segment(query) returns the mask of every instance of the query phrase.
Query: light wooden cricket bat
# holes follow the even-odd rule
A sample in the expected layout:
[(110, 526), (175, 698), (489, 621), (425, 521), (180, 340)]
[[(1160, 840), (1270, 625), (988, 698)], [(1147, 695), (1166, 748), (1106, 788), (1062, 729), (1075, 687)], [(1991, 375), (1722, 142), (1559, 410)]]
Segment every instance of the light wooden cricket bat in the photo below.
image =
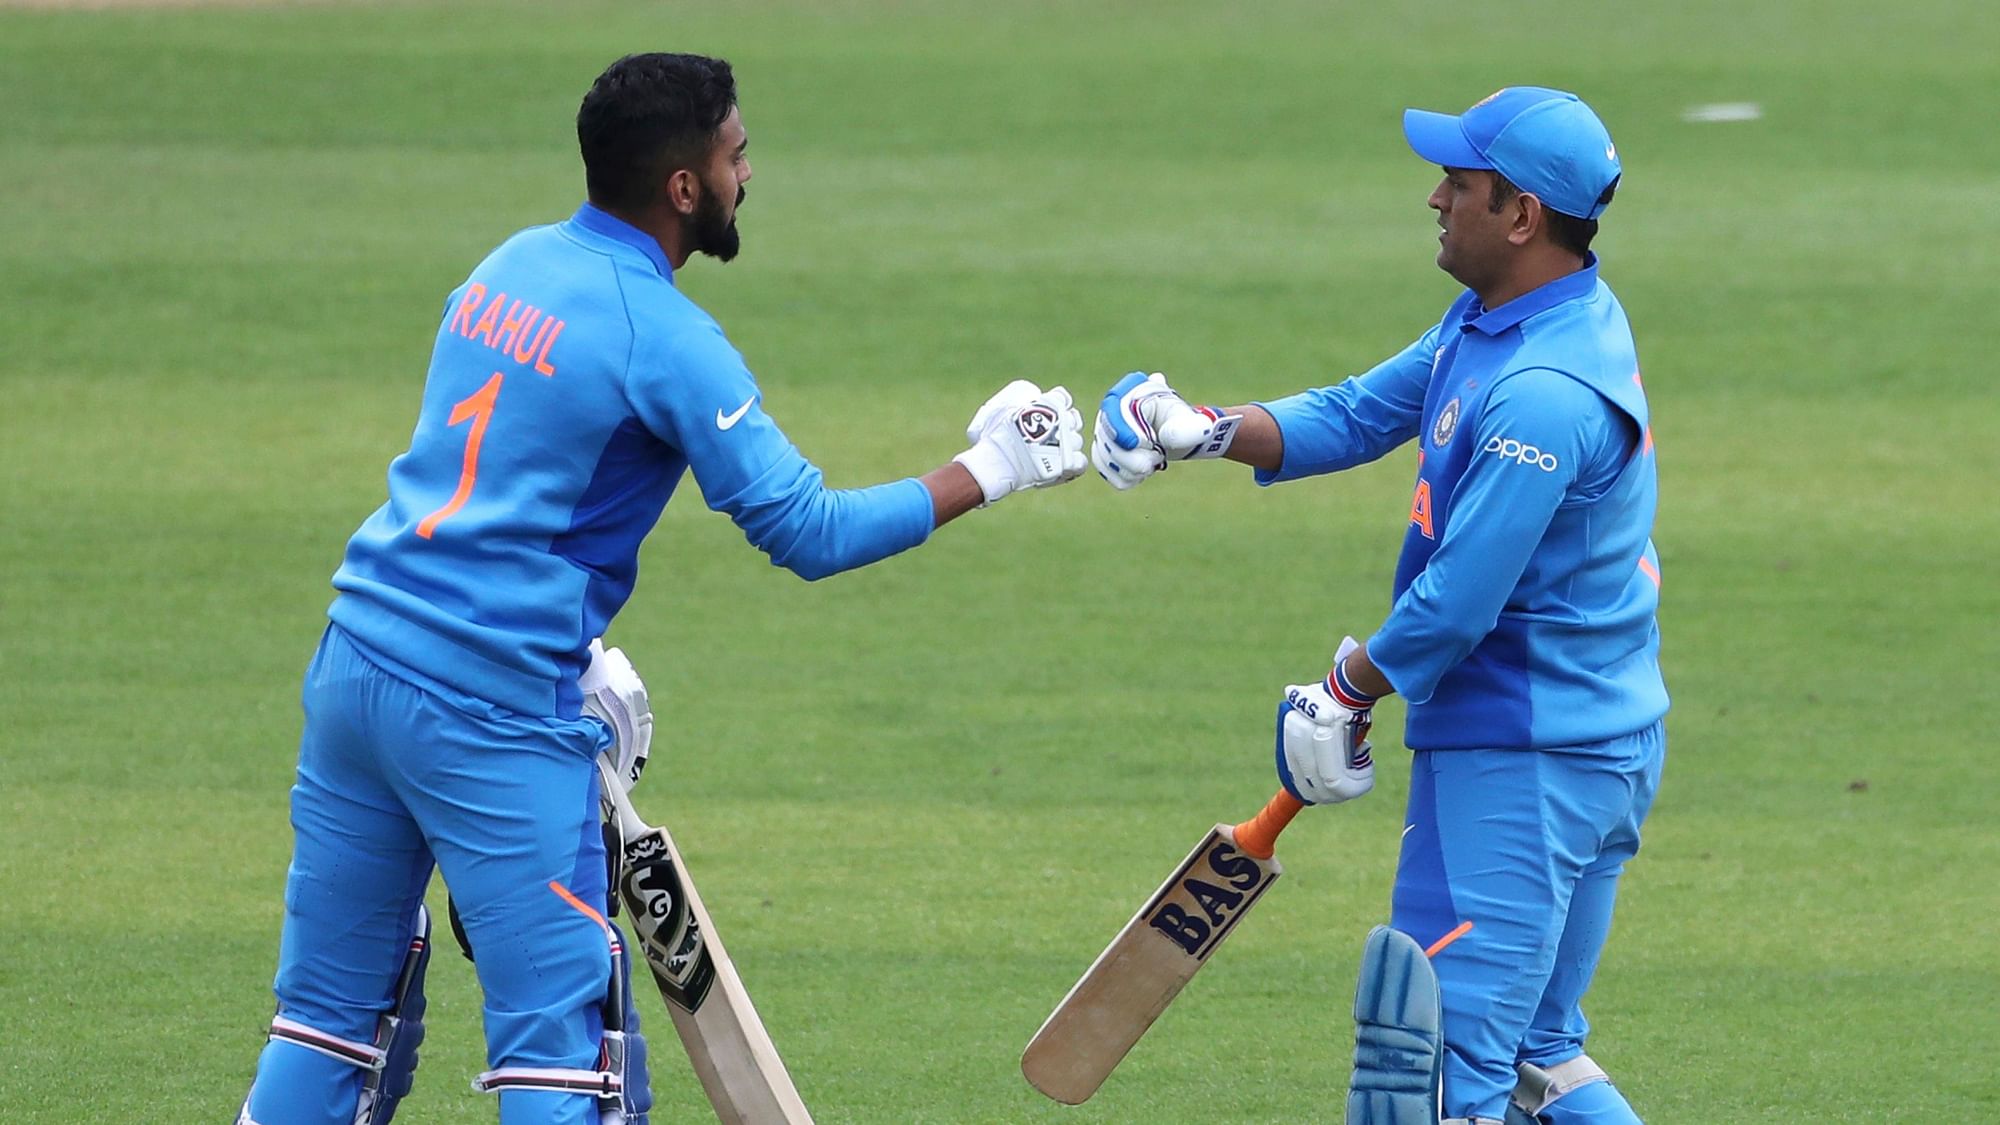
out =
[(811, 1118), (754, 1007), (693, 884), (681, 855), (666, 829), (644, 823), (607, 765), (600, 759), (600, 789), (607, 813), (615, 817), (623, 843), (623, 871), (619, 888), (638, 945), (655, 978), (679, 1037), (722, 1125), (811, 1125)]
[(1045, 1095), (1065, 1104), (1079, 1104), (1090, 1097), (1283, 870), (1273, 855), (1276, 837), (1304, 805), (1281, 790), (1253, 819), (1234, 826), (1216, 824), (1116, 936), (1052, 1012), (1025, 1049), (1021, 1065), (1028, 1082)]

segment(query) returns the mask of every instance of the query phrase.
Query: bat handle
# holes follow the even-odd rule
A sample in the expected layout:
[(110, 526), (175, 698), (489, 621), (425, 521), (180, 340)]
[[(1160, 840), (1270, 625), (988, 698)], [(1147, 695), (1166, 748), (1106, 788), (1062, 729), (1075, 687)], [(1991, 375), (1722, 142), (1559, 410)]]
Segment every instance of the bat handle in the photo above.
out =
[(1257, 859), (1268, 859), (1274, 854), (1276, 838), (1305, 805), (1287, 792), (1279, 790), (1256, 816), (1234, 827), (1233, 835), (1239, 850)]

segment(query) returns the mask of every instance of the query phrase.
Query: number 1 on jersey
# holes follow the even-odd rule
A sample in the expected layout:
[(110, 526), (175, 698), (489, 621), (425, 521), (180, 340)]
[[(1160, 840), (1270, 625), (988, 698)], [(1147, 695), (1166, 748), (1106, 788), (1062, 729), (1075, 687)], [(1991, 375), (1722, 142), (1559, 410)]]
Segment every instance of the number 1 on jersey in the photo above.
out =
[(454, 427), (470, 418), (472, 422), (467, 438), (462, 471), (456, 490), (447, 503), (424, 518), (416, 527), (416, 535), (427, 539), (431, 538), (438, 524), (458, 511), (469, 498), (476, 480), (479, 454), (484, 434), (491, 417), (504, 374), (496, 371), (478, 391), (454, 405), (447, 424)]

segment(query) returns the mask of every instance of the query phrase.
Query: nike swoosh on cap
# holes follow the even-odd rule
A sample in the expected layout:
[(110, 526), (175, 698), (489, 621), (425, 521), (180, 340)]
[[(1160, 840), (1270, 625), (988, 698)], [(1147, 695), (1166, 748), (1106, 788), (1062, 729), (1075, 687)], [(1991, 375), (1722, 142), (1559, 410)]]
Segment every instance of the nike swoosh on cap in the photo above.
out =
[(716, 415), (716, 425), (719, 430), (726, 431), (730, 429), (745, 416), (756, 400), (753, 395), (734, 411), (726, 414), (718, 408)]

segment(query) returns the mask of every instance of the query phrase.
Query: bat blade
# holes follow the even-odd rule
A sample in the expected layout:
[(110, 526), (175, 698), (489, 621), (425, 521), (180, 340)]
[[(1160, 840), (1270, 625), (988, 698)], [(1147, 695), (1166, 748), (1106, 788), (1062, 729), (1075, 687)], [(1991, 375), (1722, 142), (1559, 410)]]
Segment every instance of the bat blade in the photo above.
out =
[(629, 910), (637, 942), (668, 1004), (679, 1010), (695, 1014), (702, 1008), (715, 982), (717, 942), (711, 943), (712, 926), (706, 925), (693, 906), (692, 883), (683, 877), (684, 868), (672, 840), (663, 829), (650, 827), (624, 841), (624, 858), (620, 892)]
[(1048, 1097), (1066, 1104), (1079, 1104), (1091, 1096), (1284, 870), (1270, 852), (1270, 842), (1300, 806), (1280, 793), (1257, 819), (1238, 826), (1215, 825), (1108, 945), (1053, 1011), (1022, 1053), (1022, 1071), (1029, 1083)]
[(620, 823), (625, 868), (619, 884), (637, 944), (654, 977), (696, 1075), (722, 1125), (812, 1125), (812, 1119), (726, 951), (669, 832), (641, 821), (614, 777), (600, 771), (605, 801)]

